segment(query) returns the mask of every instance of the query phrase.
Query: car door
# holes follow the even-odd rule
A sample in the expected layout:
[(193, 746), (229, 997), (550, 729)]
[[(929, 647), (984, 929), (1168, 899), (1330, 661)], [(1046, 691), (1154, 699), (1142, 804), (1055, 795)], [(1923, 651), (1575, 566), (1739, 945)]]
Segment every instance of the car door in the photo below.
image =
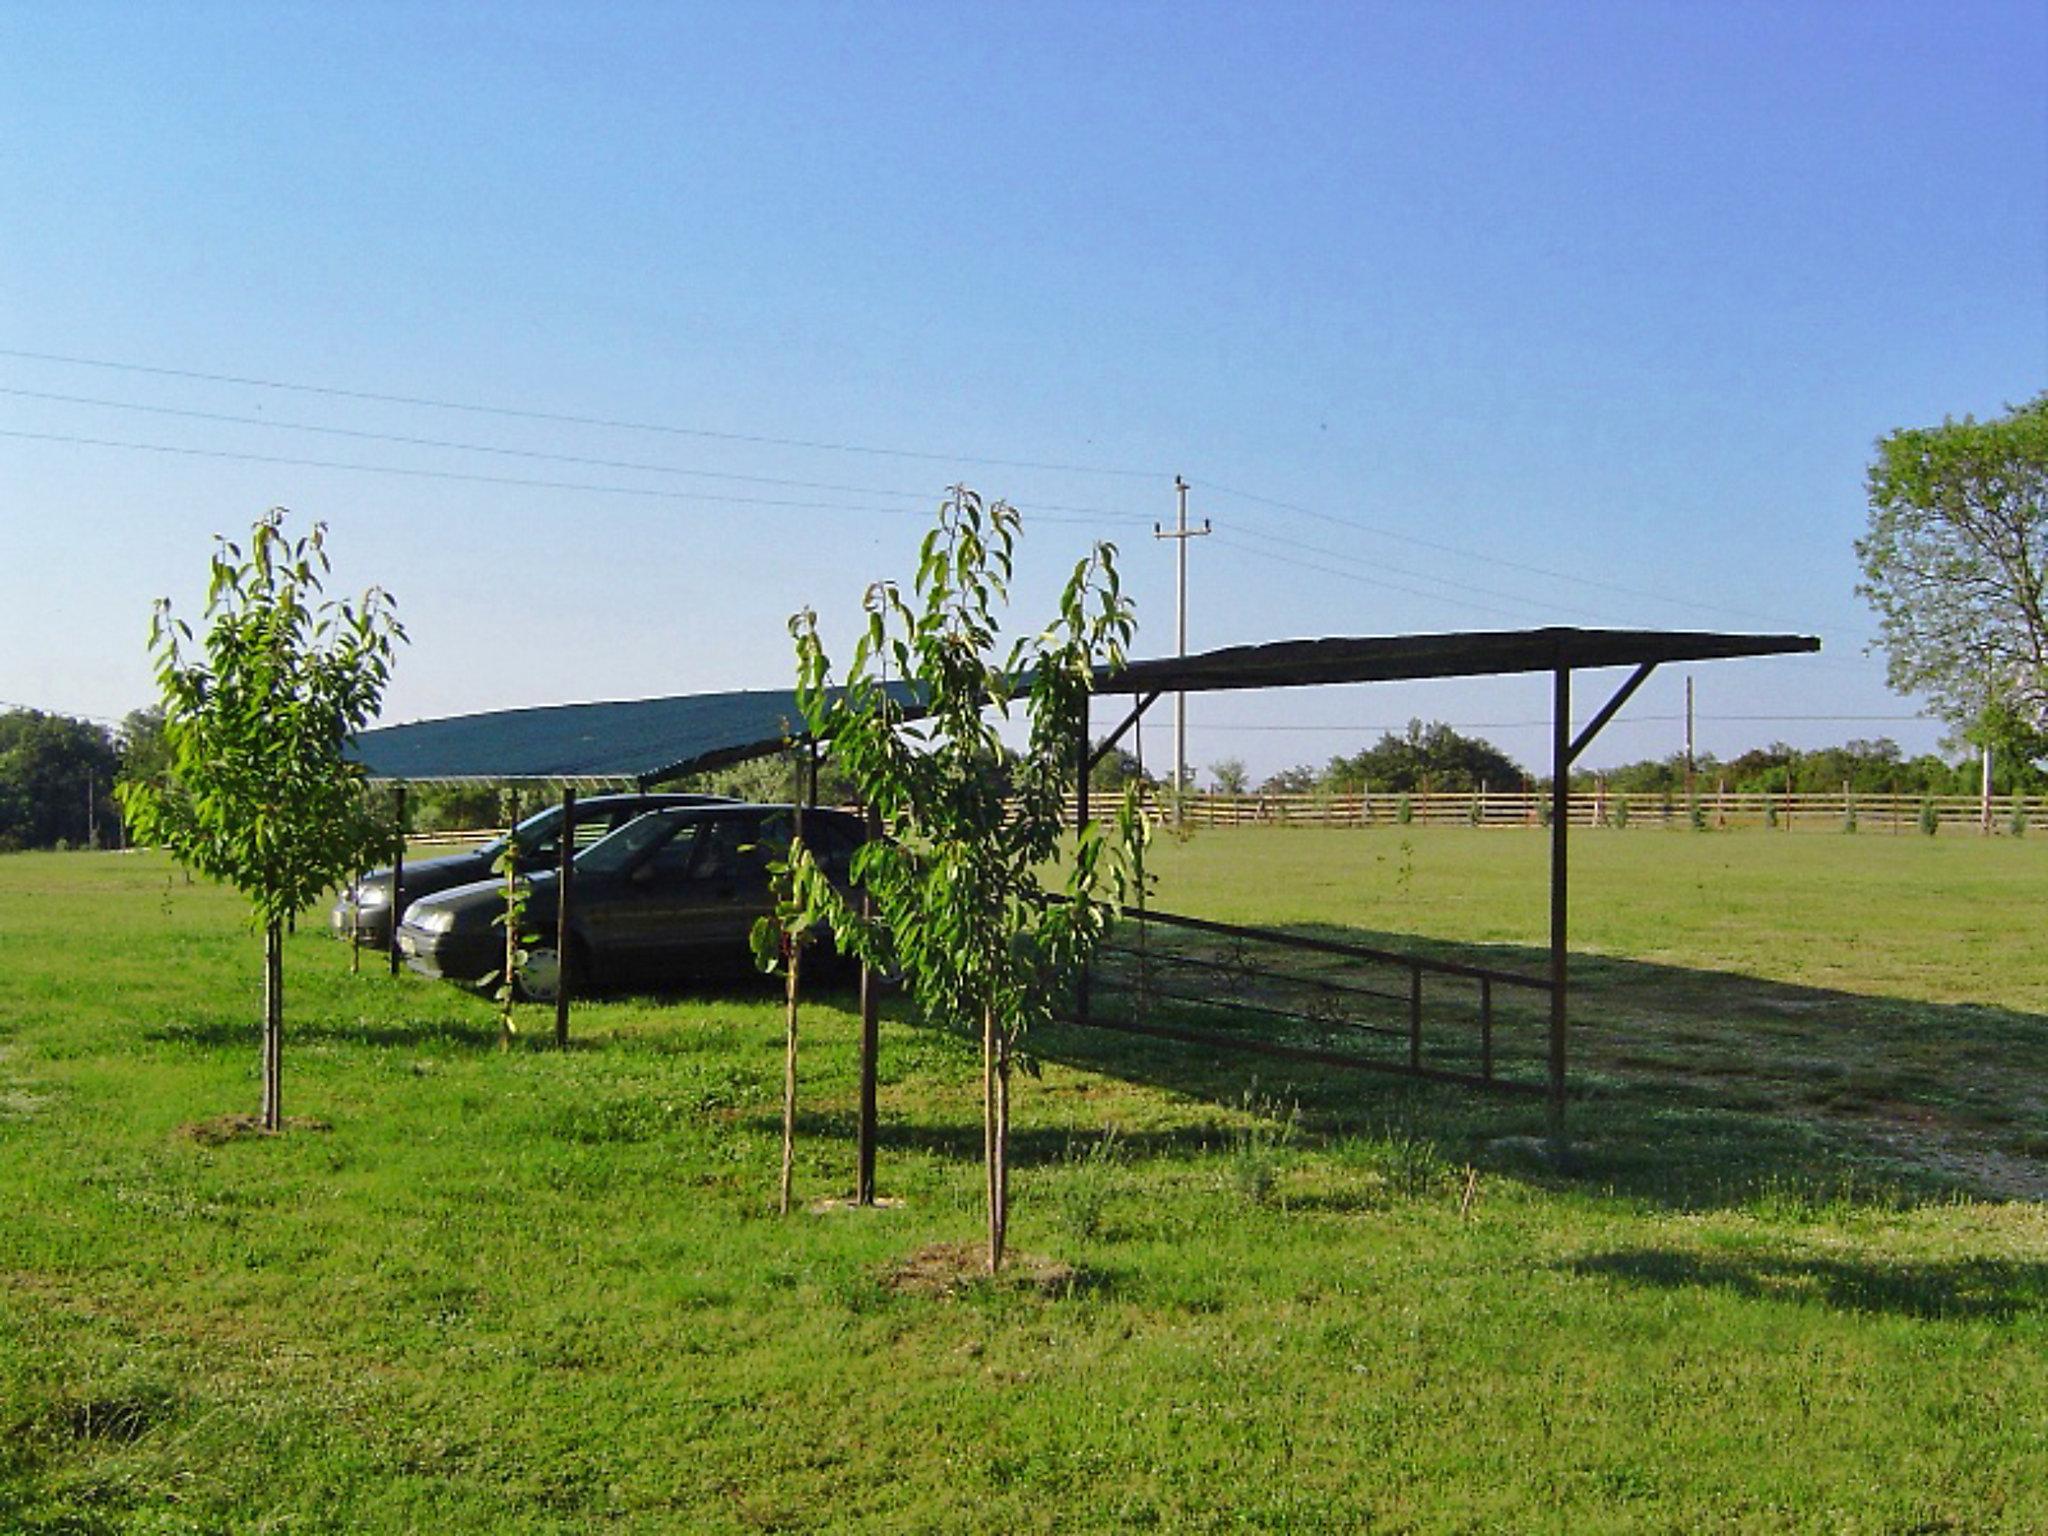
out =
[(675, 919), (664, 946), (663, 964), (681, 980), (700, 973), (741, 969), (750, 963), (750, 933), (755, 920), (770, 909), (768, 864), (787, 851), (787, 816), (772, 812), (709, 817), (700, 825), (697, 848), (675, 907)]
[(692, 817), (675, 817), (664, 841), (628, 871), (596, 878), (580, 889), (575, 898), (579, 929), (585, 936), (601, 975), (622, 980), (647, 980), (661, 974), (676, 931), (688, 924), (696, 896), (690, 879), (704, 827)]

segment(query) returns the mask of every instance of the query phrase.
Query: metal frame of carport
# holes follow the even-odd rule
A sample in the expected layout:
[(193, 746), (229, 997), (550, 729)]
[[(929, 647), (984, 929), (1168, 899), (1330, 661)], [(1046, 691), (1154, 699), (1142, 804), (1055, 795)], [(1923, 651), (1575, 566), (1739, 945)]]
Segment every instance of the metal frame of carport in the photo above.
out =
[[(1818, 638), (1798, 635), (1748, 635), (1705, 632), (1546, 628), (1533, 630), (1290, 641), (1220, 650), (1189, 657), (1140, 662), (1098, 678), (1096, 693), (1131, 696), (1136, 702), (1123, 720), (1101, 743), (1090, 745), (1087, 720), (1082, 722), (1078, 755), (1078, 818), (1088, 820), (1088, 773), (1163, 695), (1547, 672), (1552, 678), (1549, 916), (1547, 1075), (1543, 1088), (1551, 1137), (1562, 1144), (1566, 1103), (1569, 1015), (1568, 911), (1569, 867), (1569, 787), (1571, 767), (1661, 664), (1818, 652)], [(1630, 675), (1575, 735), (1572, 730), (1572, 676), (1575, 671), (1631, 666)], [(1358, 1061), (1345, 1063), (1420, 1077), (1447, 1076), (1422, 1069), (1413, 1042), (1419, 1041), (1419, 986), (1409, 1064)], [(1094, 1018), (1085, 978), (1077, 1002), (1078, 1022), (1127, 1028)], [(1269, 1046), (1265, 1050), (1333, 1063), (1341, 1059), (1328, 1053)], [(1150, 1025), (1139, 1032), (1216, 1043), (1214, 1038)], [(1489, 1076), (1486, 1080), (1462, 1079), (1484, 1087), (1513, 1087)]]
[[(1094, 692), (1136, 701), (1124, 721), (1099, 745), (1091, 743), (1084, 712), (1076, 751), (1078, 815), (1088, 818), (1088, 771), (1163, 695), (1548, 672), (1553, 679), (1548, 1072), (1544, 1087), (1553, 1137), (1563, 1138), (1568, 1034), (1568, 919), (1569, 777), (1571, 766), (1660, 664), (1815, 652), (1816, 637), (1671, 631), (1547, 629), (1286, 641), (1132, 664), (1098, 673)], [(791, 724), (800, 718), (792, 694), (753, 693), (511, 711), (365, 732), (356, 749), (372, 777), (405, 781), (633, 780), (643, 792), (692, 771), (801, 747), (810, 773), (801, 799), (815, 804), (817, 781), (814, 745)], [(869, 1204), (875, 1195), (877, 1010), (875, 979), (863, 968), (860, 992), (862, 1027), (856, 1201)], [(1630, 666), (1631, 674), (1575, 736), (1570, 728), (1573, 671)], [(725, 708), (731, 719), (708, 735), (698, 705)], [(558, 1005), (558, 1035), (567, 1032), (566, 984)], [(898, 682), (906, 714), (917, 713), (917, 699)], [(1078, 1012), (1089, 1021), (1085, 983)], [(615, 723), (631, 742), (610, 739)], [(573, 833), (573, 791), (565, 810)]]

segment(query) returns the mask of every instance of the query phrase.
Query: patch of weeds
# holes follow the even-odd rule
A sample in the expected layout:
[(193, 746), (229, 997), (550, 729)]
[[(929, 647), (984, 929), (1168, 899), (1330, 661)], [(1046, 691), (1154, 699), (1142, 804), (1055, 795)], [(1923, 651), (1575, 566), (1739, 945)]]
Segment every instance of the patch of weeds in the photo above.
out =
[(1387, 1137), (1381, 1157), (1381, 1164), (1390, 1194), (1403, 1199), (1421, 1199), (1462, 1184), (1462, 1174), (1428, 1141), (1396, 1133)]
[(1238, 1106), (1249, 1121), (1233, 1130), (1228, 1155), (1228, 1176), (1231, 1187), (1249, 1204), (1262, 1205), (1270, 1201), (1277, 1185), (1282, 1154), (1296, 1139), (1300, 1126), (1299, 1104), (1280, 1105), (1277, 1101), (1260, 1095), (1255, 1084), (1245, 1090)]
[(1059, 1173), (1055, 1206), (1059, 1226), (1075, 1241), (1089, 1243), (1103, 1234), (1108, 1209), (1125, 1156), (1118, 1132), (1112, 1127), (1084, 1145), (1068, 1144)]

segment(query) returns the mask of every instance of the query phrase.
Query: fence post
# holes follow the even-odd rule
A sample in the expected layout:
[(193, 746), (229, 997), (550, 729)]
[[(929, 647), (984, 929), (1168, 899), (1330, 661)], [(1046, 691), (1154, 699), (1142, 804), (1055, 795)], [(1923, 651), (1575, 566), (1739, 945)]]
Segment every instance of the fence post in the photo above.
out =
[(389, 974), (396, 978), (402, 966), (399, 929), (403, 913), (401, 894), (404, 868), (407, 810), (407, 787), (402, 781), (396, 785), (396, 814), (397, 831), (392, 872), (392, 891), (389, 906), (391, 924), (388, 939), (388, 956)]

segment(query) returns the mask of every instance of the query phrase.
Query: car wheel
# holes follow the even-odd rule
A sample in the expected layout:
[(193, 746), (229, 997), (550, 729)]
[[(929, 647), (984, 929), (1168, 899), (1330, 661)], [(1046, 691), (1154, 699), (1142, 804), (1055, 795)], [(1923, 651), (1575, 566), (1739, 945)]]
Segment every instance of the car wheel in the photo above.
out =
[[(527, 948), (516, 979), (517, 993), (522, 1000), (534, 1003), (553, 1003), (557, 998), (562, 967), (560, 953), (552, 943), (532, 945)], [(588, 971), (578, 945), (572, 940), (569, 958), (569, 976), (572, 992), (581, 992)]]

